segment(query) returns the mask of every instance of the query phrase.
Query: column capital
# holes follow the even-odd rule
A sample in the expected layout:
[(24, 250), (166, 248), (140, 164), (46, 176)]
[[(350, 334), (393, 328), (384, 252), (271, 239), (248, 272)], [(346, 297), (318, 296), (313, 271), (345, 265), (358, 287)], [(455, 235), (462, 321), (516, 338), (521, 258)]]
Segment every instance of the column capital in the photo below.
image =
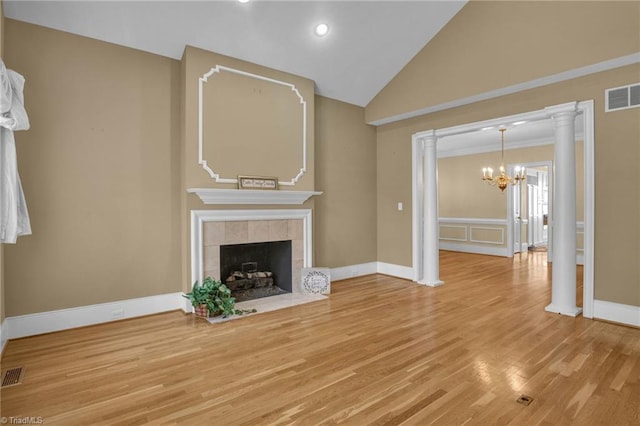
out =
[(548, 117), (554, 118), (558, 116), (567, 114), (575, 116), (578, 112), (577, 101), (546, 107), (544, 109)]
[(414, 138), (425, 143), (430, 142), (434, 142), (438, 139), (437, 138), (435, 130), (429, 130), (425, 131), (419, 132), (413, 135)]

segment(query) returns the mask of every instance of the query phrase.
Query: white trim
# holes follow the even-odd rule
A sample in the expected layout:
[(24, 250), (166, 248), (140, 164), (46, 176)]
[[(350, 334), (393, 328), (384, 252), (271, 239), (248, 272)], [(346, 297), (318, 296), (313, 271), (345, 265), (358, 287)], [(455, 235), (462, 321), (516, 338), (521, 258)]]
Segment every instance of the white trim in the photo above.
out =
[(8, 340), (9, 331), (8, 328), (8, 323), (5, 317), (5, 319), (0, 326), (0, 357), (2, 353)]
[(451, 251), (468, 253), (497, 256), (504, 257), (509, 257), (508, 249), (505, 247), (488, 246), (459, 243), (442, 242), (441, 240), (440, 245), (440, 250), (444, 250)]
[[(583, 265), (584, 267), (584, 248), (577, 248), (577, 250), (576, 261), (577, 265)], [(577, 235), (582, 234), (583, 238), (583, 242), (584, 240), (584, 222), (578, 221), (576, 224), (577, 231)]]
[(248, 204), (255, 205), (301, 205), (314, 195), (321, 195), (323, 192), (307, 191), (292, 191), (270, 190), (250, 190), (228, 189), (198, 188), (188, 188), (187, 192), (196, 194), (204, 204), (229, 205), (227, 204), (242, 205)]
[(544, 86), (585, 76), (633, 64), (640, 62), (640, 52), (628, 55), (567, 71), (513, 85), (464, 98), (384, 118), (367, 122), (371, 125), (378, 126), (408, 119), (444, 110), (474, 103)]
[(405, 279), (415, 281), (413, 278), (414, 276), (414, 268), (382, 262), (377, 262), (377, 273), (382, 274), (388, 275)]
[(622, 304), (600, 300), (594, 300), (593, 307), (593, 318), (601, 319), (614, 322), (633, 326), (640, 327), (640, 307), (636, 306)]
[(289, 87), (297, 96), (302, 107), (302, 166), (296, 176), (289, 181), (278, 181), (279, 185), (288, 186), (294, 186), (306, 171), (307, 151), (307, 107), (306, 102), (298, 90), (295, 85), (263, 76), (219, 65), (217, 65), (199, 78), (199, 97), (198, 110), (199, 114), (198, 131), (198, 162), (209, 175), (219, 183), (238, 183), (237, 179), (222, 178), (211, 169), (203, 158), (203, 123), (204, 119), (203, 114), (203, 88), (209, 77), (222, 71), (225, 71), (268, 82)]
[(125, 300), (38, 313), (5, 318), (5, 323), (8, 329), (8, 338), (12, 339), (97, 324), (169, 311), (182, 309), (182, 292), (159, 295)]
[(595, 146), (594, 123), (594, 104), (593, 100), (578, 102), (578, 110), (583, 113), (584, 143), (583, 149), (584, 173), (584, 207), (582, 227), (584, 235), (583, 240), (583, 316), (587, 318), (593, 318), (594, 302), (594, 252), (595, 230)]
[(422, 261), (423, 257), (422, 230), (424, 212), (423, 211), (424, 206), (423, 201), (424, 191), (422, 186), (423, 180), (423, 163), (422, 158), (424, 155), (421, 148), (420, 140), (415, 134), (412, 137), (412, 228), (412, 262), (414, 274), (412, 279), (417, 282), (423, 275), (424, 266)]
[[(488, 227), (470, 226), (470, 236), (469, 241), (475, 243), (491, 244), (500, 245), (504, 245), (505, 241), (504, 237), (505, 235), (504, 228)], [(473, 233), (474, 229), (483, 230), (497, 230), (501, 231), (500, 241), (479, 240), (473, 239)]]
[(342, 267), (332, 268), (330, 270), (331, 276), (331, 280), (334, 281), (342, 280), (350, 278), (373, 274), (377, 273), (377, 262), (370, 262), (366, 263), (346, 266)]
[(203, 261), (202, 257), (203, 237), (203, 222), (220, 221), (280, 220), (299, 219), (303, 220), (303, 238), (304, 244), (303, 267), (312, 267), (312, 211), (308, 209), (275, 209), (273, 210), (191, 210), (191, 217), (190, 233), (191, 239), (191, 282), (202, 281), (203, 277)]
[(441, 231), (443, 227), (444, 228), (456, 228), (460, 229), (460, 228), (464, 230), (464, 238), (451, 238), (439, 236), (439, 240), (442, 241), (459, 241), (466, 242), (468, 238), (467, 231), (467, 226), (461, 225), (455, 225), (439, 224), (439, 227)]
[(497, 218), (456, 218), (440, 217), (438, 222), (445, 223), (455, 223), (475, 225), (498, 225), (507, 226), (507, 219)]

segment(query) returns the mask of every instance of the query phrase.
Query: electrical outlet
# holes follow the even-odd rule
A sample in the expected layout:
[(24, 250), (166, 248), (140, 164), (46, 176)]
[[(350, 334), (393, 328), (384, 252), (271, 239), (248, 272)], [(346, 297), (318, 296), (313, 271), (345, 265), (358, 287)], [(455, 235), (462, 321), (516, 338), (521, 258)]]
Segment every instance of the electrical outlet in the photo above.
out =
[(115, 319), (124, 317), (124, 309), (122, 308), (118, 309), (116, 309), (112, 311), (111, 315), (112, 319)]

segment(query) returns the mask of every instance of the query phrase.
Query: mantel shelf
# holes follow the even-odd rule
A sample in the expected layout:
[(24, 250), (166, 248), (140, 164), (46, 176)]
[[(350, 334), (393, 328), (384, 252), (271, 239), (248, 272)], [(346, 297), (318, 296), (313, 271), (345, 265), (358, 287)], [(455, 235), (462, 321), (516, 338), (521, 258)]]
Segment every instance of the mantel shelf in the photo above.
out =
[(260, 190), (221, 189), (203, 188), (188, 188), (187, 192), (197, 194), (204, 204), (232, 205), (235, 204), (258, 205), (301, 205), (311, 197), (315, 195), (319, 195), (323, 192), (307, 191)]

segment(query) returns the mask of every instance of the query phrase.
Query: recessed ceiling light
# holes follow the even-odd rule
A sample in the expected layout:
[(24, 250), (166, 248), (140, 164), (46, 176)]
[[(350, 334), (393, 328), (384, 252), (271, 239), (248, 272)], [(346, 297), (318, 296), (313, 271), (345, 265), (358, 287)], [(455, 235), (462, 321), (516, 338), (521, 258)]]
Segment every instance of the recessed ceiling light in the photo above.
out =
[(238, 2), (243, 3), (247, 3), (250, 1), (248, 0), (238, 0)]
[(314, 31), (317, 36), (322, 37), (326, 35), (329, 31), (329, 27), (327, 24), (323, 23), (321, 23), (316, 26)]
[(527, 122), (528, 121), (518, 121), (513, 123), (511, 123), (515, 126), (523, 124)]
[(489, 126), (491, 127), (485, 127), (481, 129), (483, 131), (490, 130), (494, 128), (494, 126)]

